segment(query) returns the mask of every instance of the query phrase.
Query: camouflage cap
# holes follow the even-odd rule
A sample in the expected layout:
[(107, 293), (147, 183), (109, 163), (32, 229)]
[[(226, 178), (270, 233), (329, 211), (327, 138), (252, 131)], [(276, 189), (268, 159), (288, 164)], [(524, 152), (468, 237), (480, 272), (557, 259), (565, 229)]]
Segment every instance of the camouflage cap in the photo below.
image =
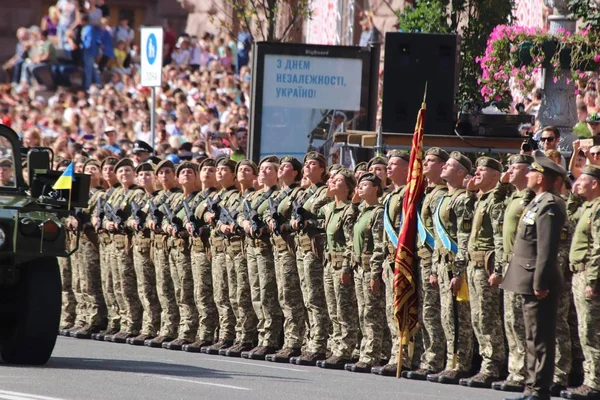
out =
[(367, 163), (367, 171), (369, 170), (371, 166), (376, 165), (382, 165), (387, 166), (388, 162), (388, 159), (384, 157), (381, 157), (377, 156), (373, 158)]
[(115, 165), (120, 161), (116, 158), (114, 157), (106, 157), (101, 163), (101, 168), (103, 169), (105, 165)]
[(266, 156), (260, 160), (258, 166), (259, 166), (266, 162), (271, 163), (279, 164), (280, 161), (279, 158), (273, 155), (268, 155), (270, 156)]
[(600, 180), (600, 167), (594, 165), (588, 164), (590, 165), (585, 165), (582, 169), (581, 173), (587, 175), (588, 175), (598, 180)]
[(406, 162), (410, 162), (410, 153), (406, 151), (394, 149), (395, 150), (390, 150), (387, 154), (387, 158), (388, 160), (395, 157), (400, 158)]
[(119, 169), (120, 168), (129, 166), (130, 167), (133, 169), (135, 168), (133, 160), (132, 160), (128, 158), (122, 158), (115, 166), (115, 171), (118, 171)]
[(449, 158), (451, 158), (457, 161), (465, 168), (469, 174), (473, 166), (472, 163), (468, 157), (457, 151), (453, 151), (450, 155)]
[(215, 160), (211, 158), (206, 158), (199, 163), (198, 168), (200, 170), (204, 167), (216, 167), (217, 164)]
[(176, 176), (179, 177), (180, 174), (183, 170), (188, 169), (192, 169), (196, 174), (198, 171), (198, 164), (187, 161), (183, 161), (177, 168), (176, 172)]
[(156, 165), (155, 173), (159, 174), (158, 173), (159, 171), (164, 168), (169, 168), (175, 171), (175, 166), (173, 162), (169, 160), (164, 160), (160, 162), (159, 162), (157, 166)]
[(563, 178), (567, 176), (567, 171), (563, 167), (551, 160), (540, 150), (536, 150), (533, 154), (534, 161), (529, 168), (531, 170), (539, 172), (549, 176), (559, 176)]
[(237, 172), (237, 165), (236, 161), (229, 159), (231, 158), (226, 157), (222, 157), (216, 160), (216, 165), (217, 167), (221, 166), (225, 166), (229, 168), (233, 174)]
[(237, 175), (238, 170), (240, 166), (245, 165), (251, 167), (254, 173), (254, 175), (258, 175), (258, 168), (256, 164), (253, 161), (248, 159), (243, 159), (245, 160), (240, 161), (235, 168), (235, 174)]
[(154, 172), (156, 165), (151, 162), (147, 161), (149, 162), (144, 162), (140, 164), (135, 168), (135, 172), (136, 174), (140, 172), (146, 172), (150, 171)]
[(485, 167), (490, 168), (499, 172), (503, 172), (503, 165), (498, 161), (490, 157), (484, 156), (483, 157), (479, 157), (476, 161), (476, 166), (479, 167)]
[(290, 163), (295, 171), (299, 172), (298, 173), (296, 177), (296, 181), (300, 181), (302, 178), (302, 169), (303, 169), (302, 165), (299, 160), (298, 161), (295, 157), (289, 156), (285, 156), (280, 159), (280, 164), (286, 163)]
[(340, 175), (344, 177), (345, 182), (349, 189), (349, 196), (352, 196), (356, 187), (356, 180), (353, 171), (347, 168), (342, 168), (336, 172), (335, 175)]
[(367, 171), (367, 163), (365, 162), (361, 162), (357, 164), (356, 165), (354, 168), (354, 172), (355, 174), (360, 171)]
[(320, 165), (324, 168), (327, 168), (327, 161), (325, 157), (321, 154), (315, 151), (313, 151), (306, 154), (303, 160), (304, 165), (307, 161), (314, 160), (318, 161)]
[(380, 196), (383, 194), (383, 190), (382, 183), (381, 179), (376, 175), (372, 173), (368, 173), (363, 174), (358, 180), (358, 184), (359, 184), (364, 181), (367, 181), (373, 183), (373, 185), (377, 187), (378, 189), (377, 195)]
[(438, 147), (433, 147), (429, 149), (428, 149), (425, 155), (431, 155), (435, 156), (439, 158), (445, 162), (449, 159), (449, 154), (444, 150)]
[(514, 155), (510, 157), (509, 161), (509, 165), (516, 164), (525, 164), (530, 165), (532, 164), (534, 160), (532, 156), (521, 154), (517, 154), (519, 155)]

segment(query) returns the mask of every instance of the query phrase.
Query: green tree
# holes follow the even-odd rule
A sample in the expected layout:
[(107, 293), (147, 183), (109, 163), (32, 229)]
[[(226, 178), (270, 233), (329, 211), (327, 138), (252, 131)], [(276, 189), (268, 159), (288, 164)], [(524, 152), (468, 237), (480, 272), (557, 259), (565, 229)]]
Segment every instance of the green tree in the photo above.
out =
[(574, 19), (581, 20), (590, 27), (594, 30), (600, 30), (600, 4), (595, 0), (569, 0), (568, 7), (571, 13), (571, 17)]

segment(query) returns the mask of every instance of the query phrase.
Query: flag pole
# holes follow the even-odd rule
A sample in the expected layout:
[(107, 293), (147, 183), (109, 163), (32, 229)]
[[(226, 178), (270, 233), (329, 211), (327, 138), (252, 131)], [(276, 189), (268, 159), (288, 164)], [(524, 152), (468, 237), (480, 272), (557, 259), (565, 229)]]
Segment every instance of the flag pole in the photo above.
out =
[(69, 191), (68, 203), (68, 210), (72, 209), (71, 208), (71, 196), (72, 188), (71, 188), (67, 190)]

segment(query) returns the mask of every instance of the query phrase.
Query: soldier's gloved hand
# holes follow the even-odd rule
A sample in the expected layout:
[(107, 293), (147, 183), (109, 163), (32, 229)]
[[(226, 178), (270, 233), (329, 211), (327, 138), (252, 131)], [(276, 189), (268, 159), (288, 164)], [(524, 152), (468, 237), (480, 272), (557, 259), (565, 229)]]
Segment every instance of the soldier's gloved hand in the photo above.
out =
[(439, 286), (438, 277), (435, 275), (430, 275), (429, 280), (430, 285), (435, 288), (438, 288)]

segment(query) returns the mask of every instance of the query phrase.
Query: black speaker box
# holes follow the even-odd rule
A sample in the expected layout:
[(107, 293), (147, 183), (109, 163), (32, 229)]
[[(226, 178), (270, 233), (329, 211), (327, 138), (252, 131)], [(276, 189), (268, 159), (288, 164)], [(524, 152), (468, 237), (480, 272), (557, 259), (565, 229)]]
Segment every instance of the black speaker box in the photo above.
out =
[(456, 95), (458, 84), (460, 41), (456, 34), (432, 34), (387, 32), (385, 39), (385, 52), (382, 109), (382, 128), (384, 132), (410, 133), (414, 131), (417, 113), (421, 106), (426, 82), (428, 87), (427, 94), (427, 113), (425, 125), (425, 134), (452, 135), (456, 116)]

